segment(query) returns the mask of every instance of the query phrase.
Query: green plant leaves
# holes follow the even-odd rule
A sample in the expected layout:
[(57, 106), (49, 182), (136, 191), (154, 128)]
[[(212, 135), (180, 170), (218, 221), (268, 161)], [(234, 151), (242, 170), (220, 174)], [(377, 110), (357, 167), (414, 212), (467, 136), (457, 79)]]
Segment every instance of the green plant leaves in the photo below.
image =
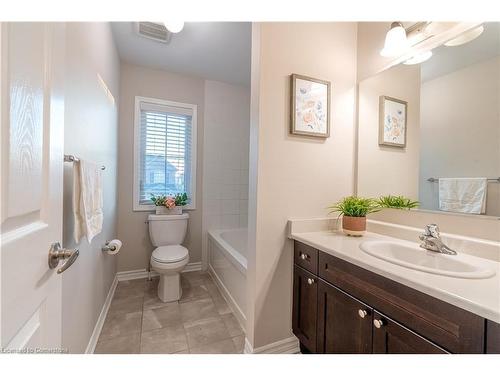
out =
[(378, 200), (378, 204), (383, 208), (407, 209), (415, 208), (419, 206), (419, 201), (413, 201), (410, 199), (403, 196), (398, 196), (388, 195), (386, 196), (381, 196)]
[(189, 199), (186, 192), (183, 193), (179, 193), (174, 195), (175, 196), (163, 195), (159, 195), (151, 194), (151, 200), (155, 206), (164, 206), (166, 202), (169, 197), (173, 197), (175, 201), (175, 205), (178, 206), (184, 206), (188, 204)]
[(349, 196), (344, 198), (332, 206), (328, 207), (331, 210), (330, 213), (337, 212), (341, 215), (355, 217), (365, 217), (367, 214), (379, 211), (381, 208), (378, 204), (376, 200), (371, 198), (364, 198), (353, 196)]
[(370, 213), (377, 212), (384, 208), (409, 209), (418, 207), (419, 203), (403, 196), (398, 196), (388, 195), (386, 196), (382, 196), (377, 199), (352, 196), (345, 197), (341, 200), (329, 207), (331, 213), (338, 212), (340, 216), (363, 217)]

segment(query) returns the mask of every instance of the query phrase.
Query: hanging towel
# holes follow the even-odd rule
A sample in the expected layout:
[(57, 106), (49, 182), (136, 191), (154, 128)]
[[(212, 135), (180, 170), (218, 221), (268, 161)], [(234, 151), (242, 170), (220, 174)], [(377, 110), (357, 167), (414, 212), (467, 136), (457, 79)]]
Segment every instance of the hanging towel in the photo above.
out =
[(94, 237), (102, 231), (103, 217), (103, 207), (102, 184), (101, 170), (97, 165), (91, 162), (82, 160), (73, 163), (73, 201), (74, 223), (74, 238), (77, 243), (80, 241), (81, 237), (86, 236), (89, 244)]
[(444, 211), (478, 214), (484, 214), (486, 210), (487, 184), (487, 178), (439, 178), (439, 209)]

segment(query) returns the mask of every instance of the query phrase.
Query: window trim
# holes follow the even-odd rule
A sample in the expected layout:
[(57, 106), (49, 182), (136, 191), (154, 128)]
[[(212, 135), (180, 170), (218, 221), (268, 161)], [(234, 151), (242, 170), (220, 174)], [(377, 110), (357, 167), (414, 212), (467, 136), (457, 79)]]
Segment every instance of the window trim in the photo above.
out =
[(197, 105), (193, 104), (171, 101), (147, 97), (135, 96), (134, 136), (133, 185), (133, 211), (155, 211), (155, 204), (148, 205), (140, 204), (139, 170), (140, 148), (141, 144), (140, 139), (141, 124), (140, 117), (140, 106), (141, 102), (151, 103), (152, 104), (183, 108), (192, 110), (192, 126), (191, 159), (191, 179), (190, 183), (191, 189), (190, 203), (182, 208), (189, 210), (196, 210), (196, 176), (197, 154)]

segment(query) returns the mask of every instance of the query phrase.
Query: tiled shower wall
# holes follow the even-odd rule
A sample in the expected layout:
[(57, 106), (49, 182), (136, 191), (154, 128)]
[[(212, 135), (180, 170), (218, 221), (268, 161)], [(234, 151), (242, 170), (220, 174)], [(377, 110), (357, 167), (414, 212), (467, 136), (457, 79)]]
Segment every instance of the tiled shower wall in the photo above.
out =
[(206, 232), (211, 229), (218, 229), (247, 227), (248, 199), (248, 164), (249, 142), (250, 112), (250, 87), (234, 85), (213, 81), (205, 81), (204, 143), (203, 152), (204, 167), (203, 174), (203, 238), (206, 242)]

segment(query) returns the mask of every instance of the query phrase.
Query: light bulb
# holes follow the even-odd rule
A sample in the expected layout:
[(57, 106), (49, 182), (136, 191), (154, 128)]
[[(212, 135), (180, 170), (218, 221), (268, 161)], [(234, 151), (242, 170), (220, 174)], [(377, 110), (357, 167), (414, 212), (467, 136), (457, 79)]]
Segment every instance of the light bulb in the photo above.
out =
[(406, 31), (400, 22), (393, 22), (391, 25), (391, 29), (387, 32), (385, 40), (384, 47), (380, 52), (380, 55), (386, 57), (395, 57), (405, 52), (408, 48), (408, 43), (406, 33)]
[(172, 33), (178, 33), (183, 29), (184, 25), (184, 21), (176, 20), (169, 20), (171, 21), (164, 22), (164, 24), (168, 31), (169, 31)]

